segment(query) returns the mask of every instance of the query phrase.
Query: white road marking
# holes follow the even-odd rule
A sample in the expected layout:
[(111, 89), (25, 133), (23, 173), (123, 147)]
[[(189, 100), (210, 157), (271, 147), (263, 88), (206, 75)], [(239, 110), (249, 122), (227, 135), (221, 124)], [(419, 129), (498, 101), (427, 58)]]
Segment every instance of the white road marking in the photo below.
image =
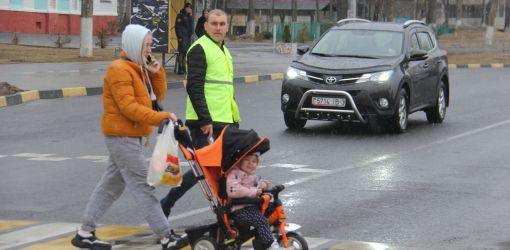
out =
[(88, 155), (84, 156), (76, 157), (76, 159), (91, 160), (95, 163), (108, 163), (108, 160), (109, 156), (97, 155)]
[(280, 163), (275, 163), (277, 164), (272, 164), (269, 166), (273, 167), (290, 168), (299, 168), (308, 167), (309, 165), (292, 164)]
[(72, 159), (68, 157), (40, 157), (38, 158), (30, 158), (26, 160), (37, 161), (62, 161)]
[(294, 172), (311, 173), (326, 173), (330, 172), (329, 170), (321, 169), (305, 168), (297, 168), (299, 169), (295, 169), (291, 170)]
[(80, 224), (74, 223), (50, 223), (46, 224), (38, 225), (23, 229), (0, 235), (0, 250), (12, 248), (23, 245), (29, 243), (39, 241), (44, 239), (58, 236), (76, 231), (79, 228)]
[(330, 241), (332, 239), (317, 238), (305, 237), (306, 241), (307, 241), (308, 247), (309, 249), (313, 249), (319, 247), (321, 245), (326, 243)]
[(19, 154), (13, 155), (11, 156), (18, 157), (22, 157), (33, 158), (37, 158), (53, 156), (55, 154), (45, 154), (29, 153), (21, 153)]
[(54, 154), (46, 154), (28, 153), (21, 153), (19, 154), (13, 155), (11, 156), (18, 157), (23, 157), (30, 158), (26, 160), (41, 161), (62, 161), (72, 159), (68, 157), (50, 157), (56, 155)]
[(8, 157), (8, 155), (0, 155), (0, 158)]

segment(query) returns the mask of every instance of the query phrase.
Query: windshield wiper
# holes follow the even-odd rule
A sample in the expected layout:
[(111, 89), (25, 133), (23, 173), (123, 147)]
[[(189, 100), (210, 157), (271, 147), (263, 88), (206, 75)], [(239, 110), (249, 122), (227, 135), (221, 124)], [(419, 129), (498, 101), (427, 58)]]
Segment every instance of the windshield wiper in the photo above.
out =
[(369, 56), (357, 55), (346, 55), (341, 54), (337, 55), (332, 55), (330, 56), (341, 57), (346, 57), (361, 58), (374, 59), (378, 59), (378, 57)]
[(321, 53), (313, 52), (310, 54), (315, 55), (316, 55), (324, 57), (331, 57), (334, 55)]

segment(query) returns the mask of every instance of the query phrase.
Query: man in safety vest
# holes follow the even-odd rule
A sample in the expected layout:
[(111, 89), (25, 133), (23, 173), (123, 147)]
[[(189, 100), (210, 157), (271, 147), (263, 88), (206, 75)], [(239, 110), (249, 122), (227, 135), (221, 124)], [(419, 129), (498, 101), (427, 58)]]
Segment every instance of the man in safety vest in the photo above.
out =
[[(186, 125), (189, 127), (194, 145), (197, 149), (208, 145), (211, 139), (219, 136), (224, 126), (231, 124), (237, 127), (240, 120), (239, 109), (234, 97), (232, 56), (224, 44), (224, 39), (228, 29), (227, 15), (224, 11), (217, 9), (210, 11), (204, 26), (206, 33), (193, 43), (187, 53), (187, 72), (186, 76), (187, 82), (186, 89), (188, 94), (186, 110)], [(161, 200), (161, 205), (165, 215), (169, 215), (171, 209), (176, 201), (197, 182), (192, 171), (188, 170), (184, 175), (181, 186), (170, 190), (167, 196)]]

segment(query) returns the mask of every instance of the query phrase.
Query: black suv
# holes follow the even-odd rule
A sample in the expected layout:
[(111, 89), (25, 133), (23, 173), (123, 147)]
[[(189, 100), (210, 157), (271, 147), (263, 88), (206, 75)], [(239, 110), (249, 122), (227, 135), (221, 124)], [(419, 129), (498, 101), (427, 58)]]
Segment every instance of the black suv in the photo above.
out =
[(394, 23), (372, 22), (363, 19), (351, 18), (341, 20), (323, 35), (313, 47), (302, 46), (298, 50), (299, 57), (292, 62), (286, 73), (282, 84), (281, 103), (285, 123), (289, 129), (302, 129), (308, 120), (334, 120), (344, 122), (360, 122), (377, 131), (385, 127), (391, 128), (396, 134), (406, 131), (409, 113), (424, 110), (429, 123), (441, 123), (445, 116), (446, 108), (449, 104), (449, 81), (447, 57), (445, 51), (440, 50), (433, 31), (422, 22), (415, 20), (410, 20), (403, 23)]

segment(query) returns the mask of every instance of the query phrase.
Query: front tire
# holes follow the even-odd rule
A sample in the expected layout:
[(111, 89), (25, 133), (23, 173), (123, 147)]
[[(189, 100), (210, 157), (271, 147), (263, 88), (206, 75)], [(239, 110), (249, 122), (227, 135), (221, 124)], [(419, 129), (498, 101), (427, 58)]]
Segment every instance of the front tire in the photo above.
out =
[(284, 249), (282, 237), (280, 235), (278, 238), (278, 242), (280, 246), (282, 249), (289, 250), (308, 250), (308, 245), (304, 237), (298, 233), (296, 232), (288, 232), (287, 235), (288, 243), (288, 247)]
[(441, 81), (440, 84), (434, 106), (426, 109), (425, 111), (427, 119), (429, 123), (442, 123), (445, 117), (446, 113), (446, 94), (445, 85), (443, 81)]
[(218, 246), (214, 238), (206, 236), (205, 236), (198, 238), (192, 245), (192, 250), (218, 250)]
[(296, 119), (294, 116), (294, 113), (286, 112), (284, 112), (284, 121), (287, 127), (291, 130), (299, 130), (303, 128), (306, 124), (307, 120)]
[(395, 133), (402, 133), (407, 129), (408, 121), (408, 109), (407, 105), (408, 95), (406, 90), (402, 88), (399, 92), (396, 100), (395, 111), (393, 121), (393, 129)]

